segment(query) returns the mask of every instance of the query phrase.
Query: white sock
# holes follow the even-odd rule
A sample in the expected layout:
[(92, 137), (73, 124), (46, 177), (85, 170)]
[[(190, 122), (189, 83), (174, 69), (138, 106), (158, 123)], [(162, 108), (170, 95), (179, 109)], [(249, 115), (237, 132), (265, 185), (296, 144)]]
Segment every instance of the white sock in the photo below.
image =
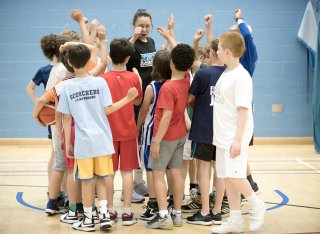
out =
[(230, 210), (230, 219), (237, 222), (242, 222), (241, 214), (241, 210)]
[(100, 209), (99, 210), (100, 214), (104, 214), (107, 213), (107, 200), (101, 200), (100, 199), (99, 204)]
[(92, 207), (84, 207), (84, 212), (86, 216), (87, 217), (91, 219), (92, 219)]
[(130, 215), (132, 211), (131, 207), (126, 207), (128, 208), (124, 208), (123, 211), (125, 213)]
[(164, 218), (167, 214), (168, 216), (168, 210), (159, 210), (159, 214), (161, 218)]
[(250, 196), (246, 197), (250, 205), (250, 207), (258, 206), (260, 202), (260, 201), (257, 196), (253, 191), (252, 194)]
[(181, 210), (177, 210), (173, 209), (172, 212), (172, 214), (181, 214)]
[(134, 172), (134, 180), (135, 184), (139, 184), (142, 183), (143, 177), (143, 173), (142, 169), (135, 169)]

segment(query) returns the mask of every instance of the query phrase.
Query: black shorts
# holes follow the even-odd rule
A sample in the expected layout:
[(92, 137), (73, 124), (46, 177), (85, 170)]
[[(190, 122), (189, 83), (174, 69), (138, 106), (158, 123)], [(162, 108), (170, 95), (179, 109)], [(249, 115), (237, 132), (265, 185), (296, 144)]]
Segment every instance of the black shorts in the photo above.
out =
[(48, 125), (48, 139), (52, 139), (51, 125)]
[(211, 144), (204, 143), (192, 141), (191, 148), (191, 156), (197, 159), (210, 162), (211, 160), (216, 161), (216, 146), (215, 146)]

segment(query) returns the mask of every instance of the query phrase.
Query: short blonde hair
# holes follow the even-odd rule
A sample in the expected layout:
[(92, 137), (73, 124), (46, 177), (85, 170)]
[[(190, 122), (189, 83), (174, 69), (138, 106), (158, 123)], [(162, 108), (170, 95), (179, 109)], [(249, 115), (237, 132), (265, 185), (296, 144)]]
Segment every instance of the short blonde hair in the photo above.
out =
[(63, 36), (68, 37), (73, 41), (78, 41), (79, 43), (80, 39), (80, 36), (77, 31), (73, 30), (65, 30), (61, 32), (60, 35)]
[(245, 50), (245, 43), (242, 35), (236, 32), (227, 32), (220, 36), (219, 40), (223, 49), (227, 49), (231, 51), (234, 57), (242, 57), (243, 54)]

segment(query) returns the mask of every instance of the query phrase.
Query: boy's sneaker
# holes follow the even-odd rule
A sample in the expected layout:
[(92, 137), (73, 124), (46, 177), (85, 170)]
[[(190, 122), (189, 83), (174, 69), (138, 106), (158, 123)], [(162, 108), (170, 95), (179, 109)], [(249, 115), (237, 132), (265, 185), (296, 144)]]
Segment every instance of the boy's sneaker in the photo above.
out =
[(195, 199), (197, 197), (198, 193), (198, 188), (192, 188), (191, 190), (190, 188), (189, 194), (191, 199)]
[(194, 215), (187, 217), (187, 223), (201, 225), (207, 226), (212, 224), (212, 219), (210, 214), (208, 214), (205, 216), (204, 217), (201, 213), (201, 210), (197, 211)]
[(230, 219), (228, 219), (224, 222), (223, 222), (221, 226), (217, 226), (212, 228), (212, 233), (243, 233), (244, 229), (242, 220), (241, 220), (238, 222), (236, 222)]
[(111, 229), (112, 225), (110, 218), (109, 213), (100, 214), (99, 212), (100, 226), (100, 230), (105, 231)]
[(167, 207), (168, 212), (170, 215), (174, 207), (174, 200), (172, 198), (168, 198), (170, 199), (167, 199), (168, 204)]
[(249, 227), (250, 231), (256, 231), (263, 225), (265, 213), (266, 211), (266, 206), (264, 202), (262, 201), (259, 202), (261, 203), (257, 206), (251, 208), (249, 212), (250, 213), (250, 217), (251, 221)]
[(215, 214), (214, 215), (212, 211), (210, 211), (211, 218), (212, 220), (212, 224), (213, 224), (217, 225), (222, 224), (222, 217), (220, 213)]
[(252, 187), (253, 191), (257, 194), (255, 195), (259, 195), (261, 192), (259, 188), (257, 183), (255, 182), (254, 182), (251, 187)]
[[(145, 198), (139, 194), (135, 192), (135, 190), (132, 191), (131, 203), (143, 203), (145, 200)], [(124, 201), (123, 194), (122, 192), (121, 197), (121, 201)]]
[(141, 220), (151, 221), (156, 215), (157, 214), (159, 210), (156, 202), (150, 202), (150, 199), (147, 204), (147, 205), (142, 206), (144, 207), (142, 208), (147, 210), (140, 216)]
[(162, 219), (158, 213), (155, 218), (149, 222), (148, 222), (146, 227), (152, 229), (168, 229), (168, 230), (173, 228), (173, 221), (170, 215), (166, 215)]
[(95, 231), (95, 225), (94, 221), (95, 220), (88, 218), (85, 214), (83, 218), (81, 221), (74, 223), (73, 223), (72, 227), (77, 230), (84, 231), (88, 232)]
[(60, 213), (60, 211), (58, 207), (57, 202), (56, 200), (49, 200), (47, 204), (47, 206), (45, 210), (45, 213), (49, 214), (47, 215), (52, 215)]
[(197, 211), (202, 209), (201, 198), (202, 197), (198, 195), (195, 199), (188, 201), (188, 203), (181, 206), (181, 208), (182, 212), (187, 213), (192, 213), (197, 212)]
[(215, 202), (215, 193), (213, 190), (213, 192), (209, 194), (209, 208), (212, 209), (214, 208)]
[(75, 211), (75, 212), (69, 209), (68, 209), (67, 213), (66, 213), (61, 216), (60, 217), (60, 221), (64, 223), (72, 224), (78, 222), (79, 220), (77, 211)]
[(63, 208), (64, 208), (65, 204), (65, 202), (66, 196), (64, 192), (59, 192), (57, 199), (57, 203), (58, 207)]
[(138, 184), (134, 183), (134, 191), (137, 193), (142, 196), (148, 196), (148, 188), (145, 181), (143, 180), (142, 182)]
[(113, 223), (118, 221), (118, 215), (117, 211), (113, 212), (110, 212), (109, 210), (109, 214), (111, 222)]
[(224, 197), (222, 202), (221, 211), (221, 215), (224, 219), (224, 217), (228, 217), (230, 213), (229, 203), (226, 197)]
[(94, 224), (96, 224), (100, 223), (100, 220), (98, 216), (98, 212), (96, 206), (94, 211), (92, 211), (92, 218), (94, 222)]
[(181, 227), (182, 225), (182, 215), (181, 213), (177, 213), (173, 214), (171, 211), (171, 217), (173, 222), (173, 226), (177, 227)]
[(129, 226), (134, 224), (137, 223), (137, 219), (136, 218), (135, 219), (133, 214), (131, 211), (131, 214), (123, 213), (122, 216), (122, 225), (125, 226)]
[(81, 201), (80, 203), (76, 203), (76, 208), (78, 215), (83, 216), (84, 213), (83, 204)]

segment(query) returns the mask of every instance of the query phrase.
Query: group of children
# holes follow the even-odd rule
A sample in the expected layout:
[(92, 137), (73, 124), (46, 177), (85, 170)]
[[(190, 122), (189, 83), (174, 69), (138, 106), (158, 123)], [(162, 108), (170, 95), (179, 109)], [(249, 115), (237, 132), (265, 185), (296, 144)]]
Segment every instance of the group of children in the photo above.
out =
[[(43, 125), (38, 117), (40, 110), (46, 103), (56, 102), (56, 125), (53, 140), (54, 160), (49, 187), (49, 199), (45, 213), (52, 214), (59, 212), (57, 200), (65, 169), (67, 173), (67, 191), (69, 200), (68, 211), (60, 217), (60, 221), (72, 224), (74, 229), (85, 231), (95, 231), (95, 223), (100, 223), (100, 230), (109, 230), (119, 217), (113, 205), (114, 173), (120, 168), (123, 184), (123, 194), (124, 206), (122, 217), (122, 225), (134, 225), (137, 221), (131, 209), (133, 186), (133, 170), (142, 167), (146, 169), (147, 176), (149, 200), (141, 219), (147, 220), (147, 228), (172, 229), (173, 226), (182, 226), (182, 206), (184, 194), (183, 161), (187, 131), (192, 142), (190, 156), (197, 159), (197, 179), (202, 205), (197, 213), (187, 218), (187, 223), (204, 225), (223, 224), (212, 229), (213, 233), (243, 232), (240, 205), (241, 193), (251, 204), (251, 215), (250, 230), (254, 231), (260, 228), (264, 221), (265, 204), (257, 198), (247, 179), (247, 166), (248, 146), (253, 133), (252, 102), (252, 80), (250, 75), (240, 63), (244, 50), (248, 48), (246, 37), (242, 32), (243, 23), (241, 10), (236, 11), (234, 17), (242, 33), (232, 31), (225, 33), (219, 39), (212, 39), (211, 28), (212, 16), (205, 16), (207, 38), (210, 42), (201, 62), (197, 43), (205, 33), (199, 29), (195, 35), (193, 49), (190, 45), (176, 43), (174, 33), (174, 20), (173, 15), (168, 23), (168, 30), (158, 26), (157, 30), (165, 39), (164, 47), (171, 46), (171, 52), (163, 50), (156, 52), (154, 41), (148, 36), (152, 26), (152, 17), (147, 11), (139, 9), (133, 19), (134, 32), (130, 39), (112, 39), (108, 56), (106, 52), (106, 30), (96, 21), (92, 22), (89, 30), (80, 10), (72, 10), (72, 17), (79, 25), (83, 39), (82, 43), (69, 37), (49, 35), (41, 40), (49, 48), (55, 48), (55, 55), (47, 56), (53, 63), (50, 73), (46, 92), (39, 100), (34, 96), (35, 106), (32, 117)], [(211, 171), (211, 161), (215, 161), (215, 185), (216, 191), (214, 210), (209, 209), (209, 199)], [(230, 217), (222, 224), (221, 207), (225, 191), (225, 187), (230, 207)], [(168, 210), (167, 196), (168, 190), (165, 176), (167, 176), (169, 192), (173, 199)], [(192, 122), (187, 113), (188, 106), (193, 108)], [(112, 69), (104, 73), (111, 56)], [(98, 198), (99, 209), (95, 207), (95, 191)], [(184, 205), (192, 208), (192, 201)], [(47, 50), (42, 46), (45, 55)], [(97, 55), (100, 48), (100, 58)], [(253, 39), (250, 33), (249, 40)]]

